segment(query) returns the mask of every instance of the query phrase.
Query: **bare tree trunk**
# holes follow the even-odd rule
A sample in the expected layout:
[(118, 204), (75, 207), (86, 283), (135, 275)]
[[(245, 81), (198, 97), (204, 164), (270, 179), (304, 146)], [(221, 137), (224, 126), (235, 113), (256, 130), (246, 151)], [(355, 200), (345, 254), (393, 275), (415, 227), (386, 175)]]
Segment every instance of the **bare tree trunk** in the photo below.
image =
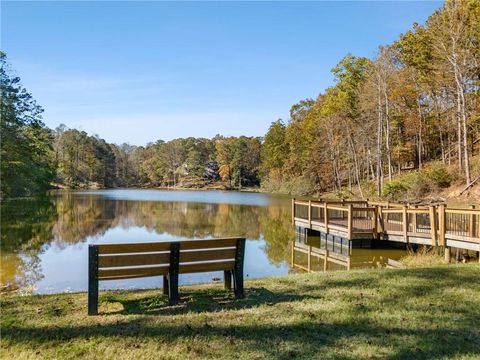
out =
[(463, 154), (460, 154), (459, 157), (463, 156), (463, 162), (466, 180), (466, 184), (469, 185), (471, 181), (470, 168), (469, 159), (468, 136), (468, 128), (466, 110), (466, 106), (464, 92), (464, 88), (462, 84), (461, 77), (458, 70), (458, 67), (455, 67), (455, 78), (457, 86), (458, 98), (458, 106), (457, 108), (459, 112), (458, 114), (459, 122), (461, 125), (463, 136), (462, 140)]
[(359, 169), (356, 151), (355, 150), (354, 142), (353, 141), (351, 132), (348, 126), (346, 126), (347, 131), (348, 141), (354, 163), (355, 175), (356, 180), (359, 191), (362, 198), (364, 197), (360, 182)]
[(381, 150), (382, 152), (382, 123), (381, 100), (380, 93), (379, 91), (377, 101), (378, 101), (377, 106), (377, 163), (377, 167), (376, 171), (377, 181), (377, 191), (378, 197), (382, 195), (382, 157)]
[(456, 116), (457, 128), (457, 139), (458, 145), (457, 143), (458, 159), (458, 165), (459, 171), (463, 171), (462, 150), (462, 141), (463, 143), (462, 136), (462, 130), (460, 113), (461, 111), (461, 106), (460, 104), (458, 90), (457, 91), (457, 112)]
[(419, 169), (422, 169), (423, 165), (423, 156), (422, 158), (423, 152), (423, 133), (422, 135), (423, 129), (423, 114), (419, 100), (417, 105), (419, 117), (419, 129), (417, 146), (418, 158), (418, 165)]
[(387, 93), (387, 86), (385, 81), (384, 86), (384, 88), (383, 93), (384, 91), (385, 111), (386, 123), (385, 127), (386, 131), (386, 143), (387, 156), (388, 170), (388, 176), (390, 183), (392, 180), (392, 161), (391, 157), (390, 138), (390, 131), (389, 110), (389, 103)]

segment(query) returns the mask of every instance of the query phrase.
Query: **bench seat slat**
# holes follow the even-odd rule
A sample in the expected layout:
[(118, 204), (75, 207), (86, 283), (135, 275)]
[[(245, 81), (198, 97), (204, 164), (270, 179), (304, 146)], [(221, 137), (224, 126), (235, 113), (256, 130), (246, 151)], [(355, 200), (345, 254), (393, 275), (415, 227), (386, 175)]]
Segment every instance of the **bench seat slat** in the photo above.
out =
[(99, 268), (98, 274), (99, 280), (104, 280), (104, 278), (115, 277), (119, 277), (123, 276), (134, 277), (166, 275), (168, 274), (169, 268), (168, 266), (156, 267), (134, 268), (114, 269), (108, 269), (104, 270)]
[(207, 263), (185, 264), (180, 264), (179, 269), (179, 274), (186, 273), (190, 273), (203, 272), (223, 270), (231, 270), (234, 268), (235, 262), (233, 259), (228, 261), (217, 262), (211, 263)]
[(194, 251), (180, 251), (180, 262), (188, 262), (203, 261), (214, 260), (231, 259), (235, 258), (235, 248), (231, 248), (233, 249), (229, 249), (207, 250), (203, 249)]
[(227, 238), (225, 239), (219, 239), (199, 240), (195, 240), (179, 241), (181, 250), (185, 250), (196, 249), (194, 250), (206, 249), (217, 248), (232, 247), (236, 246), (238, 238)]
[(99, 256), (99, 268), (119, 267), (126, 266), (151, 265), (169, 265), (170, 252), (165, 253), (147, 254), (141, 254), (115, 255)]
[(142, 275), (129, 275), (117, 276), (107, 277), (99, 279), (99, 280), (104, 281), (117, 280), (134, 279), (147, 277), (152, 276), (162, 276), (162, 274), (158, 275), (159, 274), (146, 275), (140, 274)]
[(152, 243), (140, 243), (118, 244), (104, 244), (98, 245), (98, 250), (100, 255), (105, 254), (114, 254), (131, 253), (152, 252), (169, 251), (170, 249), (171, 242), (156, 242)]
[(179, 242), (182, 250), (197, 249), (205, 249), (231, 247), (236, 246), (237, 238), (228, 238), (224, 239), (195, 240), (173, 241), (163, 242), (141, 243), (117, 244), (98, 244), (98, 251), (100, 255), (105, 254), (139, 253), (144, 252), (153, 252), (168, 251), (172, 242)]

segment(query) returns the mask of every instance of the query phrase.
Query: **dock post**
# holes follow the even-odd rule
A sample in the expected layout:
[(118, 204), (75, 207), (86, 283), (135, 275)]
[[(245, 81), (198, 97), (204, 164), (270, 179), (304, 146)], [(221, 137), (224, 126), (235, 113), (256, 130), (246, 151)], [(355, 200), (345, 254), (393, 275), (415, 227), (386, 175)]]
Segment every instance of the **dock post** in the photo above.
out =
[(308, 203), (308, 217), (309, 227), (311, 230), (311, 212), (312, 214), (311, 208), (312, 210), (311, 204), (311, 200), (309, 200)]
[(403, 211), (403, 230), (405, 243), (409, 244), (408, 243), (408, 220), (407, 207), (404, 205), (402, 209)]
[(328, 269), (328, 259), (329, 253), (328, 248), (326, 251), (325, 249), (324, 262), (324, 271), (325, 273)]
[(437, 246), (437, 230), (436, 211), (436, 207), (434, 206), (430, 206), (429, 208), (430, 226), (431, 238), (432, 246), (435, 247)]
[(295, 223), (295, 198), (293, 198), (292, 201), (291, 209), (292, 211), (292, 225), (296, 224)]
[(352, 239), (353, 229), (353, 208), (352, 204), (348, 204), (348, 239), (350, 240)]
[(445, 247), (446, 247), (446, 233), (445, 212), (445, 204), (440, 204), (437, 209), (438, 215), (438, 219), (439, 227), (438, 232), (439, 230), (438, 237), (439, 245)]
[(445, 259), (446, 262), (450, 263), (451, 254), (450, 247), (447, 247), (446, 245), (444, 253)]
[(324, 217), (325, 231), (328, 235), (329, 230), (328, 227), (328, 203), (326, 202), (324, 202)]
[(308, 258), (307, 265), (308, 271), (310, 274), (311, 270), (311, 253), (312, 247), (313, 246), (309, 245), (308, 250)]
[(295, 253), (294, 255), (295, 245), (295, 241), (292, 241), (291, 252), (291, 268), (293, 269), (294, 265), (294, 261)]
[[(474, 214), (472, 211), (469, 215), (469, 229), (468, 234), (469, 232), (469, 237), (474, 237)], [(475, 205), (471, 205), (470, 207), (471, 209), (475, 209)]]

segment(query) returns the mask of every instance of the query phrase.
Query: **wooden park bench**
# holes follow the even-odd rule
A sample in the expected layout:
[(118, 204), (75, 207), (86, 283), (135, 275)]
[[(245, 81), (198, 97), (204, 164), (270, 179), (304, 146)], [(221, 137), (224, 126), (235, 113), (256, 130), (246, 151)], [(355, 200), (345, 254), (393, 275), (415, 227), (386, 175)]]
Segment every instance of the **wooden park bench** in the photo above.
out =
[(127, 279), (155, 276), (163, 276), (164, 283), (163, 292), (168, 296), (170, 305), (175, 305), (178, 301), (178, 274), (217, 271), (224, 270), (224, 287), (231, 290), (233, 277), (234, 291), (236, 298), (242, 298), (244, 294), (243, 281), (243, 271), (245, 242), (245, 238), (223, 238), (225, 239), (193, 240), (141, 243), (115, 244), (89, 245), (88, 308), (88, 315), (98, 315), (98, 301), (99, 281)]

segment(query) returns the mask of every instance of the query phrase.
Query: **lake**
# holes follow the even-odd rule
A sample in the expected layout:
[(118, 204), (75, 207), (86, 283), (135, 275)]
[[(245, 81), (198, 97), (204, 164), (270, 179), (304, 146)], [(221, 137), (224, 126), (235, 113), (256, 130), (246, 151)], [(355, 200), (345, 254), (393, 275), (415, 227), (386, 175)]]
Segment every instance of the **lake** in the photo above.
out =
[[(16, 288), (26, 292), (51, 293), (70, 291), (86, 291), (87, 285), (88, 244), (92, 244), (192, 239), (238, 236), (247, 238), (245, 257), (245, 279), (287, 274), (290, 270), (291, 246), (295, 239), (303, 241), (291, 223), (291, 202), (290, 197), (254, 193), (217, 191), (185, 191), (116, 189), (92, 191), (59, 191), (42, 200), (11, 200), (2, 202), (1, 215), (1, 256), (2, 264), (0, 281), (3, 287)], [(163, 284), (160, 276), (140, 279), (100, 282), (100, 289), (120, 289), (158, 287)], [(403, 254), (404, 250), (351, 249), (349, 256), (367, 260), (361, 262), (370, 266), (384, 254), (397, 259)], [(181, 274), (180, 284), (211, 282), (213, 278), (222, 277), (222, 272), (194, 274)]]

